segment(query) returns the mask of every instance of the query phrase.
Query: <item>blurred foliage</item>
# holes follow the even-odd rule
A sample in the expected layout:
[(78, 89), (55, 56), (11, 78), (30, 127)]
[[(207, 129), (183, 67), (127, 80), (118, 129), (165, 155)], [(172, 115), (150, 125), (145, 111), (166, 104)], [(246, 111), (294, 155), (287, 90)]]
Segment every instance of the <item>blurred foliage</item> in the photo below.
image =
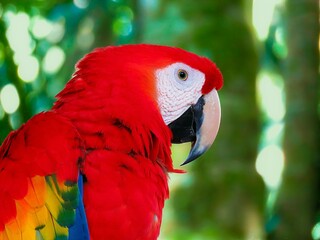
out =
[[(269, 0), (227, 0), (223, 1), (193, 0), (60, 0), (47, 1), (41, 0), (32, 1), (2, 0), (0, 7), (0, 142), (4, 139), (10, 131), (17, 128), (35, 114), (51, 108), (55, 96), (64, 86), (72, 74), (76, 61), (96, 47), (143, 42), (176, 46), (208, 57), (215, 61), (224, 74), (225, 86), (220, 92), (222, 108), (222, 118), (221, 129), (212, 149), (200, 160), (186, 167), (189, 174), (171, 176), (172, 197), (166, 204), (161, 239), (320, 239), (319, 196), (313, 193), (319, 191), (317, 174), (319, 167), (319, 81), (318, 70), (319, 2), (315, 0)], [(173, 149), (173, 159), (184, 159), (188, 146), (184, 145)]]

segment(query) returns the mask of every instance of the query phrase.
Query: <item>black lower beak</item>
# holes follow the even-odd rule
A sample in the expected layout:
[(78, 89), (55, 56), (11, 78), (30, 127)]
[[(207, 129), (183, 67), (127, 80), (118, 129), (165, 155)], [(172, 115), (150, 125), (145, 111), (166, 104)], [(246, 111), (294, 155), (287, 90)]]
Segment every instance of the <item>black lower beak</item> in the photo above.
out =
[[(192, 142), (192, 148), (196, 141), (197, 137), (197, 133), (202, 125), (203, 119), (203, 107), (205, 103), (203, 95), (199, 99), (195, 105), (193, 105), (177, 119), (168, 125), (171, 130), (173, 134), (173, 138), (170, 142), (180, 144), (178, 143)], [(182, 165), (186, 164), (196, 159), (200, 155), (196, 155), (191, 156), (189, 155), (186, 161)]]
[(217, 134), (219, 128), (221, 115), (219, 98), (216, 90), (212, 90), (211, 92), (205, 95), (200, 97), (195, 105), (190, 106), (179, 118), (169, 124), (168, 126), (171, 130), (173, 134), (172, 143), (179, 143), (192, 142), (191, 150), (186, 160), (181, 164), (184, 165), (189, 163), (197, 158), (203, 154), (212, 144)]
[(197, 125), (199, 126), (202, 116), (202, 111), (204, 103), (203, 97), (201, 97), (196, 104), (197, 105), (192, 106), (177, 119), (168, 125), (171, 130), (173, 134), (173, 137), (171, 141), (173, 143), (177, 143), (194, 142), (196, 139)]

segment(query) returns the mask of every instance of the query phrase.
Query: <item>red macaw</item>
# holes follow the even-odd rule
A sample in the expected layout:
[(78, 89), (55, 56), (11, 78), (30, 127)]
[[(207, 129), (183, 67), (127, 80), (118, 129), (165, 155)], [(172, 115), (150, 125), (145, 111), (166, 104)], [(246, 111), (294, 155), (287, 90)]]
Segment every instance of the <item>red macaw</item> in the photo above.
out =
[(10, 133), (0, 148), (0, 239), (156, 239), (159, 234), (164, 203), (168, 196), (167, 174), (171, 172), (182, 172), (173, 167), (170, 148), (171, 143), (193, 142), (190, 153), (183, 165), (193, 160), (205, 152), (215, 139), (220, 124), (220, 106), (217, 92), (223, 85), (222, 75), (214, 63), (207, 59), (174, 47), (141, 44), (101, 48), (86, 55), (76, 66), (76, 71), (71, 79), (57, 96), (57, 100), (51, 110), (36, 115), (17, 130)]

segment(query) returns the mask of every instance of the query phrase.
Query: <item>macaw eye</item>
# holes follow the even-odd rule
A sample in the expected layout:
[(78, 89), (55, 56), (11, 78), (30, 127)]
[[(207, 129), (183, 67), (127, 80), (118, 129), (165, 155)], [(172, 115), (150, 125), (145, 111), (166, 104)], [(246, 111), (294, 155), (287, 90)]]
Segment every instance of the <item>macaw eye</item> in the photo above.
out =
[(183, 81), (186, 81), (188, 77), (188, 74), (186, 70), (180, 69), (178, 71), (178, 78)]

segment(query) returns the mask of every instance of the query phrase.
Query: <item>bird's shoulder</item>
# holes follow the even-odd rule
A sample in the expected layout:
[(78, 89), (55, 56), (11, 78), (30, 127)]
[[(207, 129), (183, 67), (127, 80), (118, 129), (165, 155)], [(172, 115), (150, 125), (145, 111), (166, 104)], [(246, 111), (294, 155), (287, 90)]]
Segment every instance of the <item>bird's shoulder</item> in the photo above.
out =
[(22, 237), (22, 239), (35, 239), (38, 235), (43, 238), (55, 236), (68, 236), (69, 227), (74, 224), (78, 202), (79, 193), (78, 186), (79, 162), (81, 162), (83, 152), (81, 140), (77, 131), (70, 121), (54, 112), (51, 111), (38, 114), (32, 118), (18, 129), (10, 133), (0, 148), (0, 203), (0, 239), (17, 239), (17, 237)]

